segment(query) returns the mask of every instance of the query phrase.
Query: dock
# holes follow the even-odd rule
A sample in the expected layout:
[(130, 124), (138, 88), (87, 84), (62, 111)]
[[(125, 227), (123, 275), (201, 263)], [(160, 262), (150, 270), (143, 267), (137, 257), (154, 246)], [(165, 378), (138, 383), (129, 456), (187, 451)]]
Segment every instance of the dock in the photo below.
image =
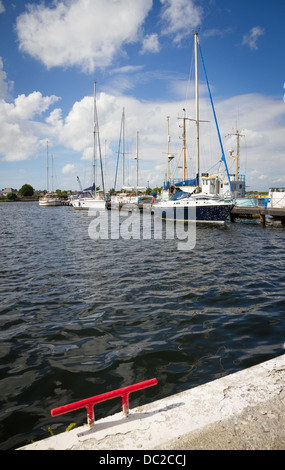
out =
[(272, 217), (274, 221), (280, 221), (283, 226), (285, 226), (285, 208), (274, 208), (266, 207), (268, 208), (256, 207), (243, 207), (235, 206), (232, 210), (230, 214), (230, 218), (231, 222), (235, 222), (236, 219), (259, 219), (264, 226), (266, 223), (266, 216)]
[[(137, 458), (141, 455), (147, 455), (147, 450), (155, 450), (157, 455), (166, 450), (184, 451), (191, 450), (285, 450), (285, 354), (262, 363), (219, 378), (213, 381), (132, 409), (130, 399), (130, 413), (127, 419), (120, 413), (96, 421), (92, 426), (85, 425), (25, 446), (17, 450), (85, 450), (108, 451), (109, 455), (117, 451), (137, 450), (141, 451)], [(82, 418), (82, 412), (77, 411), (70, 414), (70, 421)]]

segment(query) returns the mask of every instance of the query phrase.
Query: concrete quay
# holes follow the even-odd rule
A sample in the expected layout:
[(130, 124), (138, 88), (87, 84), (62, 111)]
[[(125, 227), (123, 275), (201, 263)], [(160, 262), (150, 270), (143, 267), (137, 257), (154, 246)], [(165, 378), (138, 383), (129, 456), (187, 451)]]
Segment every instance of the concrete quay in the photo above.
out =
[[(91, 427), (83, 426), (23, 447), (17, 450), (95, 450), (99, 451), (138, 450), (181, 450), (285, 450), (285, 354), (274, 359), (166, 398), (132, 409), (128, 418), (124, 418), (121, 413), (98, 420)], [(75, 413), (71, 413), (71, 421)]]

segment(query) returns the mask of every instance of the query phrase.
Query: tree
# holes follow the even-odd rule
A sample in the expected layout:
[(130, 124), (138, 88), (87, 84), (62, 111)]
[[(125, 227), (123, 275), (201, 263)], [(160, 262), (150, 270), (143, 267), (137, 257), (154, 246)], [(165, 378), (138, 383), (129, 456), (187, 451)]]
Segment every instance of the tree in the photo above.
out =
[(19, 191), (19, 194), (24, 197), (27, 196), (33, 196), (34, 194), (34, 190), (32, 186), (28, 184), (24, 184)]
[(15, 193), (11, 192), (7, 194), (6, 197), (6, 201), (15, 201), (17, 199), (17, 195)]

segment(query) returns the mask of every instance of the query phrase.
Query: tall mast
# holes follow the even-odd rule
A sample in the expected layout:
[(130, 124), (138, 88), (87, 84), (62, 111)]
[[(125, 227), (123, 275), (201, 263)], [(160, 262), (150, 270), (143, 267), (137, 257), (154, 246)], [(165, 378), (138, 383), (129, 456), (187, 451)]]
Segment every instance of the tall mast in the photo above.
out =
[(239, 164), (239, 139), (240, 135), (237, 129), (237, 151), (236, 168), (236, 181), (238, 180)]
[(137, 153), (136, 158), (137, 162), (137, 166), (136, 171), (137, 169), (136, 180), (136, 195), (138, 195), (138, 170), (139, 154), (139, 133), (137, 130)]
[(169, 161), (170, 163), (169, 156), (170, 158), (169, 151), (170, 138), (169, 131), (169, 121), (170, 117), (168, 115), (167, 118), (167, 163), (168, 161), (167, 168), (167, 180), (169, 184), (170, 176), (170, 174)]
[(167, 175), (168, 191), (170, 195), (170, 186), (171, 188), (170, 179), (170, 162), (174, 157), (175, 156), (170, 154), (170, 146), (171, 138), (169, 128), (169, 122), (170, 118), (171, 117), (167, 116)]
[(49, 191), (49, 164), (48, 149), (48, 140), (47, 142), (47, 194)]
[(233, 135), (237, 137), (237, 154), (235, 155), (233, 155), (233, 151), (230, 151), (230, 156), (236, 160), (236, 169), (235, 180), (238, 181), (239, 167), (239, 157), (240, 147), (239, 138), (245, 135), (242, 134), (241, 135), (237, 129), (236, 133), (231, 134), (229, 135)]
[(123, 187), (125, 184), (125, 108), (123, 108), (123, 113), (122, 117), (123, 125)]
[(53, 194), (54, 191), (53, 176), (53, 154), (51, 155), (52, 165), (52, 169), (51, 184), (51, 190)]
[(199, 89), (198, 68), (198, 35), (197, 31), (194, 35), (195, 41), (194, 40), (195, 46), (195, 84), (196, 106), (196, 182), (198, 186), (199, 184), (199, 174), (200, 170), (199, 163)]
[(186, 123), (185, 108), (184, 110), (183, 127), (183, 181), (187, 180), (186, 179)]
[(94, 80), (94, 127), (93, 136), (94, 140), (93, 145), (93, 169), (94, 187), (94, 195), (96, 198), (96, 83)]
[(186, 159), (186, 121), (189, 120), (193, 120), (186, 117), (186, 110), (187, 109), (183, 108), (184, 116), (183, 118), (177, 118), (183, 120), (183, 133), (182, 137), (183, 141), (183, 148), (182, 152), (183, 156), (183, 167), (182, 165), (183, 173), (183, 181), (186, 181), (186, 172), (187, 168)]

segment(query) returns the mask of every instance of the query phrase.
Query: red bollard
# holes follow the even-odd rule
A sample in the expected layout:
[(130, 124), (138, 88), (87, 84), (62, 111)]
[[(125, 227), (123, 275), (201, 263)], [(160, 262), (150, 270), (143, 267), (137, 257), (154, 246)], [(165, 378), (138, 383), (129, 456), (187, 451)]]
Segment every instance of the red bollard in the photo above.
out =
[(92, 425), (95, 421), (94, 412), (94, 405), (98, 403), (118, 397), (122, 397), (122, 408), (123, 414), (127, 417), (129, 414), (129, 394), (155, 385), (157, 384), (157, 379), (155, 378), (150, 380), (149, 380), (136, 384), (116, 390), (99, 395), (95, 396), (91, 398), (80, 401), (67, 405), (62, 406), (51, 410), (51, 415), (54, 417), (74, 411), (83, 408), (87, 408), (87, 421), (88, 425)]

